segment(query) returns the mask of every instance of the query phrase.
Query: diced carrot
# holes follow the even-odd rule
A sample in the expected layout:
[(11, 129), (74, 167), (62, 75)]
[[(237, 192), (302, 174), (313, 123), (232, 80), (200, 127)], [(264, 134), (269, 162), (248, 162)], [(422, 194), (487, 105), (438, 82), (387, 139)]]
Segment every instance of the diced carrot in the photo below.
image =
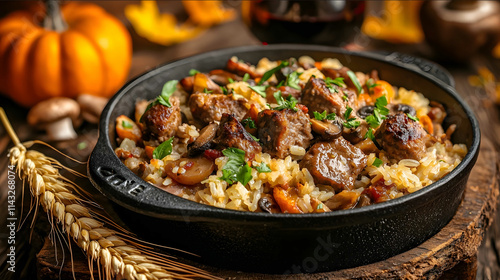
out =
[(116, 130), (118, 137), (122, 140), (126, 138), (127, 138), (136, 142), (137, 144), (141, 140), (142, 136), (141, 130), (139, 128), (136, 123), (126, 116), (124, 115), (120, 115), (116, 120)]
[(433, 124), (432, 121), (429, 116), (425, 115), (419, 117), (420, 122), (425, 130), (430, 134), (433, 134), (434, 132)]
[(293, 188), (289, 188), (288, 191), (278, 186), (276, 186), (273, 190), (273, 196), (276, 201), (280, 207), (281, 210), (285, 213), (303, 213), (297, 205), (296, 199), (297, 199), (296, 195), (291, 194), (291, 189)]
[(318, 61), (316, 62), (315, 63), (315, 67), (319, 70), (323, 69), (322, 68), (322, 63)]
[(388, 103), (390, 103), (394, 97), (395, 93), (393, 88), (392, 85), (387, 82), (382, 80), (378, 80), (376, 83), (376, 86), (372, 88), (373, 95), (373, 99), (376, 99), (384, 95), (386, 96)]
[(146, 154), (148, 157), (148, 158), (152, 159), (153, 157), (153, 153), (156, 147), (150, 146), (145, 146), (145, 150)]
[(358, 102), (361, 103), (368, 104), (372, 104), (372, 99), (368, 93), (363, 93), (358, 96)]

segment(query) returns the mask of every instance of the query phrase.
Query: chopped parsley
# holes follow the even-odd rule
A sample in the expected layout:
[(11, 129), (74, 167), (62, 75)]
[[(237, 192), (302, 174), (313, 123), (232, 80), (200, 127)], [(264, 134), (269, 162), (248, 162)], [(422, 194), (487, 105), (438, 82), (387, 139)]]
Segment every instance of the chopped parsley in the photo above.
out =
[(245, 128), (246, 126), (251, 129), (257, 128), (256, 127), (255, 122), (249, 117), (247, 118), (242, 120), (241, 123)]
[(281, 94), (281, 90), (280, 92), (279, 90), (274, 93), (274, 96), (279, 106), (272, 109), (277, 110), (291, 109), (296, 112), (299, 110), (296, 107), (297, 101), (294, 97), (290, 95), (289, 95), (285, 100)]
[(323, 209), (323, 203), (321, 203), (317, 205), (316, 209), (318, 210)]
[(213, 92), (213, 90), (209, 90), (206, 88), (204, 88), (203, 93), (209, 94)]
[(343, 126), (349, 129), (353, 128), (357, 128), (360, 124), (360, 121), (355, 118), (350, 118), (350, 116), (353, 110), (354, 109), (348, 106), (344, 115), (345, 123), (344, 121)]
[(251, 168), (245, 160), (245, 151), (240, 149), (231, 147), (224, 150), (222, 152), (228, 159), (222, 170), (223, 176), (218, 179), (220, 179), (227, 182), (229, 184), (233, 184), (239, 182), (245, 185), (252, 179)]
[(379, 84), (376, 84), (374, 80), (372, 79), (374, 78), (371, 78), (367, 80), (366, 83), (367, 88), (370, 90), (377, 86), (379, 86)]
[(161, 104), (165, 106), (170, 107), (172, 106), (169, 100), (170, 96), (174, 93), (177, 87), (178, 81), (176, 80), (172, 80), (166, 83), (165, 83), (162, 89), (161, 95), (157, 97), (154, 101), (149, 104), (141, 117), (140, 122), (141, 122), (145, 112), (149, 110), (152, 106), (159, 104)]
[(267, 94), (266, 95), (266, 90), (269, 86), (262, 85), (260, 86), (249, 86), (250, 90), (251, 89), (263, 97), (266, 98)]
[(234, 83), (235, 82), (232, 78), (228, 78), (228, 82), (230, 83)]
[(84, 150), (88, 146), (86, 142), (81, 142), (77, 144), (77, 149), (80, 150)]
[(373, 128), (377, 128), (379, 126), (389, 113), (389, 109), (387, 108), (386, 107), (388, 103), (386, 97), (384, 96), (380, 96), (382, 97), (377, 98), (375, 103), (375, 107), (372, 115), (369, 116), (365, 119), (368, 124)]
[(378, 142), (377, 142), (373, 133), (373, 130), (370, 126), (364, 137), (365, 139), (367, 138), (372, 140), (372, 141), (379, 150), (383, 150), (382, 149)]
[(292, 88), (299, 90), (301, 90), (301, 88), (299, 85), (299, 76), (303, 73), (299, 73), (296, 71), (294, 71), (287, 76), (286, 81), (286, 85), (287, 85)]
[(409, 118), (414, 121), (417, 122), (419, 121), (419, 118), (415, 116), (411, 116), (408, 112), (407, 114), (408, 118)]
[(251, 134), (250, 135), (254, 141), (259, 142), (260, 140), (261, 139), (257, 138)]
[(333, 86), (331, 85), (336, 85), (340, 87), (346, 87), (346, 85), (343, 77), (338, 77), (334, 79), (329, 78), (331, 77), (326, 77), (325, 82), (327, 86), (327, 87), (331, 88)]
[(279, 65), (272, 69), (271, 69), (264, 73), (261, 79), (258, 84), (259, 85), (261, 85), (270, 78), (278, 71), (283, 68), (289, 65), (288, 61), (282, 61)]
[(196, 74), (201, 72), (195, 69), (191, 69), (190, 71), (189, 69), (189, 74), (190, 76), (194, 76)]
[(133, 125), (127, 121), (123, 120), (122, 123), (122, 127), (126, 129), (130, 129), (133, 128)]
[(246, 82), (250, 77), (251, 76), (247, 73), (245, 73), (242, 80), (244, 82)]
[(380, 159), (376, 157), (375, 158), (375, 159), (372, 164), (372, 165), (376, 167), (380, 167), (383, 163), (384, 162)]
[(331, 113), (327, 115), (327, 111), (326, 110), (322, 113), (316, 112), (318, 111), (313, 112), (315, 120), (316, 119), (321, 121), (325, 119), (330, 120), (335, 120), (336, 116), (336, 114), (335, 113)]
[(342, 96), (342, 98), (344, 102), (348, 102), (348, 97), (347, 93), (343, 93), (345, 94)]
[(226, 88), (222, 86), (220, 86), (220, 90), (221, 89), (223, 94), (225, 95), (229, 95), (228, 94), (227, 88)]
[(359, 94), (363, 93), (363, 89), (355, 73), (354, 72), (349, 70), (348, 72), (347, 70), (347, 74), (355, 86)]
[(272, 171), (269, 166), (269, 165), (263, 162), (260, 164), (261, 165), (254, 168), (260, 173), (268, 173), (272, 172)]
[(156, 159), (162, 159), (172, 153), (172, 144), (174, 137), (171, 137), (171, 138), (164, 142), (154, 149), (153, 154), (153, 158)]

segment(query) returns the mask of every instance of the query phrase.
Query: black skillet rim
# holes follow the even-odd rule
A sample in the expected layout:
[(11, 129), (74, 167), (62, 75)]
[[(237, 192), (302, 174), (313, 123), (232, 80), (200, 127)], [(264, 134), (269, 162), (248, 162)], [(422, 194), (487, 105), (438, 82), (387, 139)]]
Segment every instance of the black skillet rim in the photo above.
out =
[[(419, 198), (427, 196), (442, 186), (453, 182), (456, 177), (466, 176), (470, 171), (477, 158), (480, 142), (480, 134), (478, 122), (469, 106), (461, 99), (455, 89), (430, 74), (412, 68), (401, 62), (388, 61), (380, 54), (364, 52), (353, 52), (333, 47), (308, 45), (289, 44), (263, 46), (247, 46), (221, 49), (184, 58), (161, 65), (154, 69), (141, 74), (124, 85), (109, 101), (102, 113), (99, 125), (99, 138), (89, 160), (88, 169), (89, 176), (94, 186), (108, 198), (119, 205), (138, 213), (150, 216), (171, 219), (179, 218), (184, 215), (189, 215), (192, 221), (232, 221), (266, 223), (277, 223), (282, 222), (289, 225), (296, 225), (301, 222), (336, 218), (344, 220), (341, 224), (345, 225), (346, 218), (350, 218), (354, 221), (364, 216), (392, 216), (405, 209), (412, 206), (411, 202)], [(334, 211), (326, 213), (288, 214), (271, 215), (267, 213), (257, 213), (218, 208), (213, 206), (202, 204), (178, 197), (157, 188), (143, 180), (123, 165), (114, 153), (109, 137), (108, 130), (110, 126), (110, 116), (118, 100), (127, 94), (129, 88), (142, 81), (168, 68), (188, 63), (211, 56), (219, 56), (230, 53), (237, 53), (264, 50), (295, 50), (329, 52), (345, 55), (358, 56), (391, 64), (395, 66), (415, 73), (431, 81), (434, 85), (443, 89), (462, 107), (472, 127), (473, 132), (471, 145), (466, 155), (460, 164), (448, 174), (436, 182), (420, 190), (397, 199), (378, 204), (347, 210)], [(152, 195), (159, 195), (172, 202), (179, 203), (181, 207), (166, 207), (158, 204), (161, 200), (138, 200), (128, 193), (105, 183), (101, 186), (96, 178), (97, 170), (103, 158), (97, 158), (96, 151), (102, 152), (107, 156), (115, 157), (121, 165), (115, 167), (121, 175), (138, 181), (143, 185), (153, 187)], [(185, 204), (189, 209), (181, 208)]]

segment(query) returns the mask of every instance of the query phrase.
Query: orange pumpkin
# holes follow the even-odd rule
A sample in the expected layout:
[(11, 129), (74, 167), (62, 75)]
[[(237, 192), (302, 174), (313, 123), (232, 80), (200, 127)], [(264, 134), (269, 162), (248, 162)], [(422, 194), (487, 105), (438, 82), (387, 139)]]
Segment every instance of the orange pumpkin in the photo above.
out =
[(109, 97), (121, 86), (127, 77), (131, 65), (132, 48), (130, 35), (122, 23), (97, 5), (85, 3), (69, 3), (62, 7), (60, 12), (56, 1), (47, 1), (47, 15), (41, 25), (36, 21), (37, 17), (40, 13), (21, 11), (14, 12), (0, 20), (0, 92), (6, 93), (15, 101), (23, 106), (30, 107), (42, 100), (58, 96), (75, 97), (81, 93), (87, 93), (95, 95)]

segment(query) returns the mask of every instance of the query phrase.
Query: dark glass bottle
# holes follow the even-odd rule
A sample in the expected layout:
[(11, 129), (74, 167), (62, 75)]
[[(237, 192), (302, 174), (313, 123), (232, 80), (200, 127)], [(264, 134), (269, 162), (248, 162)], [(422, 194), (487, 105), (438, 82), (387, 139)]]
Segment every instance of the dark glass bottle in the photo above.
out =
[(342, 45), (349, 43), (360, 31), (360, 27), (362, 23), (365, 5), (364, 1), (348, 0), (304, 0), (300, 1), (272, 0), (258, 0), (254, 1), (242, 1), (242, 15), (243, 19), (254, 35), (260, 40), (265, 43), (298, 43), (311, 44)]

